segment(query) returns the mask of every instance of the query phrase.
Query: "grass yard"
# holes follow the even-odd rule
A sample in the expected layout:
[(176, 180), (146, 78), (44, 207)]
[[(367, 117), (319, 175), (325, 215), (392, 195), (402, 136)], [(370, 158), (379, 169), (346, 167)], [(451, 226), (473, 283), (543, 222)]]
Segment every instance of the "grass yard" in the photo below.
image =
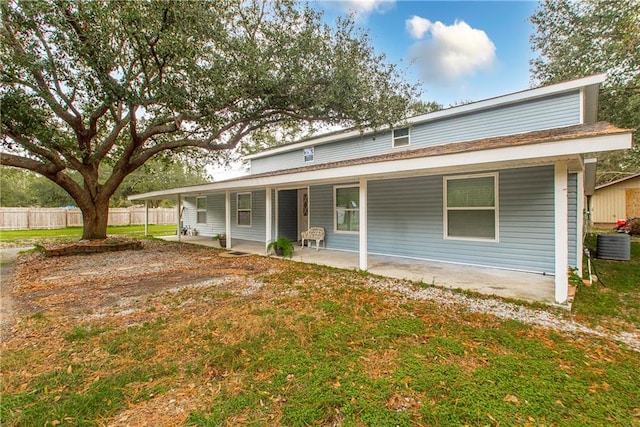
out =
[[(68, 240), (79, 240), (82, 236), (82, 227), (67, 227), (69, 228), (41, 230), (0, 230), (0, 243), (6, 244), (23, 245), (27, 246), (39, 242), (63, 241)], [(107, 236), (144, 237), (144, 225), (131, 225), (129, 226), (109, 226), (107, 229)], [(176, 234), (176, 224), (169, 225), (149, 225), (148, 230), (150, 235), (161, 236)]]
[[(15, 297), (21, 310), (10, 339), (3, 344), (0, 422), (3, 426), (48, 425), (342, 426), (423, 426), (480, 425), (565, 426), (640, 425), (640, 354), (609, 338), (557, 331), (469, 311), (457, 305), (413, 300), (374, 287), (379, 282), (419, 288), (425, 286), (354, 272), (261, 257), (221, 258), (220, 251), (185, 244), (147, 241), (143, 250), (124, 253), (47, 259), (33, 253), (16, 266)], [(639, 289), (627, 282), (627, 266), (600, 262), (597, 266), (607, 286), (581, 289), (576, 303), (577, 315), (550, 310), (551, 315), (575, 320), (596, 315), (598, 323), (633, 331), (639, 310), (635, 303), (597, 312), (603, 294), (638, 296)], [(631, 274), (637, 274), (640, 243), (634, 243)]]
[[(594, 324), (598, 324), (604, 321), (624, 321), (640, 329), (640, 237), (634, 237), (631, 246), (631, 261), (627, 262), (596, 259), (592, 261), (600, 282), (593, 286), (580, 285), (574, 305), (573, 311), (585, 321)], [(595, 236), (590, 236), (586, 241), (587, 246), (595, 255)], [(584, 271), (587, 277), (587, 267), (585, 262)]]

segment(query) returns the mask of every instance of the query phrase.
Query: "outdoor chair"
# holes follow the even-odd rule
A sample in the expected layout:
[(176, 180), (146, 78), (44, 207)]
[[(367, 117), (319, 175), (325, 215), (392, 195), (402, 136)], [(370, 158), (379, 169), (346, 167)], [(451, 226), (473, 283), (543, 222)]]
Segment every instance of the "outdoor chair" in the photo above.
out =
[(305, 240), (309, 242), (309, 247), (311, 247), (310, 241), (315, 240), (316, 242), (316, 250), (319, 250), (320, 241), (322, 241), (324, 247), (326, 247), (325, 236), (325, 232), (324, 228), (320, 227), (310, 227), (309, 229), (301, 233), (302, 247), (303, 249), (305, 244)]

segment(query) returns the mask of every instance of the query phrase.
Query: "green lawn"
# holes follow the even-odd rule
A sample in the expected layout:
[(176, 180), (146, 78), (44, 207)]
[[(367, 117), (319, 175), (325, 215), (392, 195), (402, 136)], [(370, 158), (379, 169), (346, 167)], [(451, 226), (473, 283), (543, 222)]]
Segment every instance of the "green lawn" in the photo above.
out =
[[(640, 238), (634, 237), (631, 244), (631, 261), (617, 261), (596, 259), (592, 260), (592, 271), (597, 274), (600, 281), (591, 286), (580, 285), (576, 297), (573, 308), (575, 313), (591, 323), (596, 323), (609, 320), (622, 320), (631, 324), (640, 329)], [(595, 237), (590, 235), (585, 243), (595, 255)], [(586, 278), (588, 268), (585, 261), (584, 271)]]
[[(21, 319), (14, 338), (3, 351), (3, 379), (0, 423), (4, 426), (33, 425), (104, 425), (121, 420), (128, 425), (264, 426), (486, 426), (510, 425), (533, 426), (640, 426), (640, 354), (606, 338), (553, 331), (429, 301), (415, 301), (372, 290), (366, 283), (377, 278), (366, 274), (259, 257), (220, 258), (216, 250), (189, 247), (191, 261), (201, 261), (217, 272), (230, 268), (234, 277), (222, 286), (197, 287), (176, 292), (154, 294), (115, 308), (112, 314), (82, 318), (45, 310)], [(634, 243), (632, 263), (595, 262), (606, 285), (580, 289), (575, 303), (576, 317), (610, 323), (636, 321), (639, 311), (637, 303), (640, 243)], [(169, 252), (185, 244), (163, 243), (162, 252)], [(260, 289), (254, 293), (241, 292), (249, 284)], [(636, 303), (620, 302), (631, 297)]]
[[(77, 240), (81, 238), (82, 234), (82, 227), (68, 227), (70, 228), (37, 230), (4, 230), (0, 231), (0, 243), (10, 243), (14, 244), (23, 243), (27, 245), (40, 241), (73, 240)], [(132, 225), (130, 226), (109, 226), (107, 230), (107, 235), (112, 236), (116, 235), (120, 236), (135, 237), (140, 237), (144, 236), (144, 225)], [(170, 225), (148, 225), (149, 235), (156, 236), (171, 235), (176, 233), (176, 224)]]

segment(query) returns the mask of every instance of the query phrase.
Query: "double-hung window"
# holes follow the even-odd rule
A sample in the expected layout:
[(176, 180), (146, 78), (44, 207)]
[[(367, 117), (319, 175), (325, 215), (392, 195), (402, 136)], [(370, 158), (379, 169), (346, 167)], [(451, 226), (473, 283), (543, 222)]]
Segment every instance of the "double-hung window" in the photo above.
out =
[(237, 226), (251, 226), (252, 195), (252, 193), (237, 193)]
[(303, 159), (305, 163), (314, 161), (314, 147), (303, 148)]
[(196, 210), (197, 214), (196, 222), (199, 224), (206, 224), (207, 220), (207, 198), (205, 197), (197, 197), (196, 200)]
[(394, 129), (393, 132), (393, 147), (395, 148), (399, 147), (408, 146), (410, 142), (409, 138), (410, 134), (409, 128), (407, 126), (406, 128)]
[(445, 210), (444, 214), (445, 224), (445, 238), (455, 239), (498, 241), (498, 173), (480, 175), (444, 177), (444, 186)]
[(353, 233), (357, 233), (359, 230), (359, 186), (334, 186), (335, 214), (334, 219), (336, 232)]

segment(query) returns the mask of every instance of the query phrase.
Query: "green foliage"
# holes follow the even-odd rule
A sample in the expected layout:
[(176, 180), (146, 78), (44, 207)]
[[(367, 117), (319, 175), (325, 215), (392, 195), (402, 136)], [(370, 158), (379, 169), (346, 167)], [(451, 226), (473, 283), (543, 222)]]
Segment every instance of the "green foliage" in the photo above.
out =
[[(607, 73), (608, 80), (601, 90), (599, 104), (599, 120), (607, 121), (624, 128), (639, 129), (640, 123), (640, 0), (587, 0), (578, 2), (569, 0), (546, 0), (541, 2), (531, 20), (537, 31), (531, 38), (532, 46), (540, 55), (531, 62), (533, 79), (541, 83), (553, 83), (599, 73)], [(634, 135), (634, 146), (632, 150), (598, 154), (599, 162), (598, 183), (608, 182), (640, 171), (640, 135), (637, 131)]]
[[(182, 3), (167, 1), (137, 2), (7, 0), (1, 3), (0, 57), (2, 86), (0, 143), (3, 150), (0, 164), (35, 171), (65, 189), (84, 213), (84, 238), (104, 238), (109, 201), (127, 177), (155, 156), (165, 161), (201, 162), (223, 159), (225, 150), (231, 150), (255, 134), (317, 124), (364, 127), (376, 127), (402, 121), (418, 91), (404, 82), (404, 76), (382, 56), (376, 55), (366, 34), (357, 29), (352, 19), (339, 19), (333, 26), (324, 23), (320, 12), (291, 0), (249, 2), (238, 0)], [(143, 189), (129, 181), (124, 192)]]
[(287, 258), (291, 258), (294, 252), (294, 248), (292, 242), (288, 238), (284, 237), (279, 237), (278, 239), (270, 242), (267, 246), (267, 252), (272, 250), (277, 253), (281, 253), (283, 257)]

